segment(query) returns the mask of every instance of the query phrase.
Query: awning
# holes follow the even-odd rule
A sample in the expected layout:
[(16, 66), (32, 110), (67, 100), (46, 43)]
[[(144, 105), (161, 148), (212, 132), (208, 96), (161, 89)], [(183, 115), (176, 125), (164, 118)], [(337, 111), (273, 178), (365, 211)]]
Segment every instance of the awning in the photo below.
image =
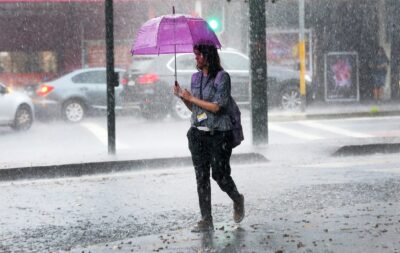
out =
[[(85, 3), (103, 3), (106, 1), (104, 0), (0, 0), (0, 3), (72, 3), (76, 2)], [(118, 3), (121, 2), (139, 2), (143, 0), (113, 0), (113, 1)]]

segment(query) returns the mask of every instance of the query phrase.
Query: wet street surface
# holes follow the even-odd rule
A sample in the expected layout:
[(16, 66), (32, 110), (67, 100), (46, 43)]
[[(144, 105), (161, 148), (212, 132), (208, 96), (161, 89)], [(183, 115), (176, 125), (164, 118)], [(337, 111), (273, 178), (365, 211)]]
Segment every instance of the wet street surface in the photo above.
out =
[(233, 175), (239, 189), (245, 195), (246, 217), (239, 226), (232, 221), (232, 203), (213, 181), (213, 211), (215, 230), (212, 234), (192, 234), (189, 229), (199, 219), (199, 215), (194, 175), (191, 167), (135, 171), (131, 172), (72, 178), (45, 180), (5, 182), (0, 184), (0, 213), (0, 252), (57, 252), (61, 251), (84, 252), (142, 252), (400, 252), (400, 194), (400, 165), (398, 154), (361, 157), (322, 158), (302, 163), (273, 163), (234, 166)]
[[(190, 124), (188, 120), (179, 121), (169, 118), (158, 121), (149, 121), (136, 117), (122, 116), (117, 118), (116, 127), (116, 156), (112, 157), (107, 156), (108, 141), (107, 128), (107, 120), (103, 117), (93, 117), (76, 124), (67, 124), (63, 121), (36, 122), (29, 131), (17, 133), (8, 129), (0, 129), (0, 150), (8, 151), (0, 153), (0, 169), (54, 165), (77, 163), (77, 164), (97, 161), (120, 160), (132, 160), (191, 156), (187, 146), (187, 139), (186, 134)], [(390, 117), (374, 117), (339, 119), (331, 119), (284, 121), (273, 121), (268, 124), (269, 133), (268, 137), (269, 141), (268, 146), (275, 150), (276, 145), (283, 145), (292, 146), (310, 142), (310, 146), (316, 146), (315, 143), (321, 143), (323, 148), (334, 143), (348, 145), (387, 143), (399, 138), (400, 117), (395, 115)], [(252, 147), (252, 131), (249, 111), (243, 110), (242, 120), (245, 138), (241, 145), (234, 152), (248, 152)], [(270, 154), (266, 154), (268, 159)]]

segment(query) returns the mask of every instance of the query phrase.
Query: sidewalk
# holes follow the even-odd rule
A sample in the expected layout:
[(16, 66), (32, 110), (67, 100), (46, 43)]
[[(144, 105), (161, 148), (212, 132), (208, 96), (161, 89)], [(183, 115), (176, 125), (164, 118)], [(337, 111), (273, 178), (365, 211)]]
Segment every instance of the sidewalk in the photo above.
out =
[[(176, 210), (171, 211), (168, 204), (159, 199), (163, 211), (160, 216), (154, 215), (149, 221), (143, 213), (144, 222), (151, 228), (149, 233), (144, 232), (117, 240), (108, 240), (102, 243), (93, 243), (87, 246), (78, 246), (66, 251), (76, 253), (102, 253), (115, 252), (126, 253), (130, 252), (145, 253), (157, 252), (172, 253), (282, 253), (293, 252), (318, 253), (322, 252), (331, 253), (335, 252), (348, 253), (373, 253), (400, 252), (400, 241), (398, 235), (400, 231), (399, 200), (399, 171), (397, 158), (394, 154), (388, 161), (381, 160), (379, 164), (381, 168), (376, 170), (376, 158), (365, 157), (363, 166), (355, 167), (352, 163), (360, 164), (357, 159), (336, 161), (333, 167), (330, 161), (320, 164), (283, 166), (279, 164), (273, 164), (236, 168), (234, 175), (246, 195), (246, 218), (239, 224), (235, 224), (231, 217), (232, 206), (224, 194), (219, 191), (218, 187), (213, 188), (213, 210), (215, 230), (210, 233), (191, 233), (190, 229), (197, 217), (198, 209), (190, 210), (197, 207), (195, 199), (190, 199), (192, 206), (175, 206)], [(161, 186), (166, 195), (177, 199), (187, 197), (183, 193), (176, 195), (176, 183)], [(193, 213), (179, 216), (189, 210)], [(137, 202), (138, 206), (147, 204)], [(151, 205), (150, 210), (157, 208)], [(188, 177), (181, 179), (187, 181)]]

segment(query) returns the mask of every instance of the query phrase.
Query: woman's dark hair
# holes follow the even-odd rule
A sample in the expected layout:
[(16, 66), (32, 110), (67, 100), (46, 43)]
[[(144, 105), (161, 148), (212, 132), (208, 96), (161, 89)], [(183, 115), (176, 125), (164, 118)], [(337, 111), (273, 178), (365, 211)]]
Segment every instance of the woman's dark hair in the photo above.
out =
[(217, 49), (214, 45), (204, 44), (196, 44), (193, 48), (197, 50), (207, 59), (208, 67), (208, 71), (211, 78), (215, 78), (217, 74), (220, 70), (223, 70), (222, 66), (221, 68), (219, 53), (218, 55)]

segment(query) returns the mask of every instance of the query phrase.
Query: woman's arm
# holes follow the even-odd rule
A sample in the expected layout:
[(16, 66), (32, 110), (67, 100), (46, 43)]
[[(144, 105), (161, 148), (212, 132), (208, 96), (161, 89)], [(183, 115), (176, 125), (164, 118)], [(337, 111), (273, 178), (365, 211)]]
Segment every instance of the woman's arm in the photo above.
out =
[(217, 113), (220, 109), (220, 107), (218, 104), (202, 100), (191, 95), (191, 94), (188, 90), (184, 89), (180, 95), (183, 100), (185, 103), (194, 104), (204, 109), (213, 113)]
[(181, 97), (182, 100), (186, 106), (191, 112), (192, 110), (192, 105), (194, 105), (190, 102), (186, 100)]

